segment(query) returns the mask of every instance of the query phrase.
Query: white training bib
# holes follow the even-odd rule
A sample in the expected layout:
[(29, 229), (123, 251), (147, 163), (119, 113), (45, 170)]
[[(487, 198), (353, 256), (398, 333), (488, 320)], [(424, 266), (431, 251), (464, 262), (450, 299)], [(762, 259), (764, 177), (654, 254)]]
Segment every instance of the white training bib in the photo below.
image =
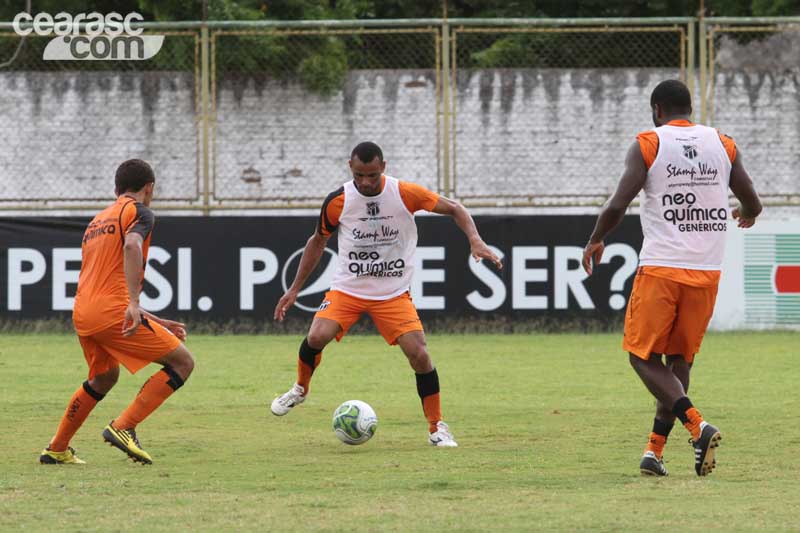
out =
[(662, 266), (702, 270), (721, 270), (723, 259), (726, 233), (729, 216), (728, 197), (731, 162), (716, 130), (702, 125), (684, 127), (667, 125), (654, 129), (660, 142), (656, 158), (648, 172), (642, 195), (640, 216), (644, 239), (640, 255), (640, 265)]
[(368, 197), (359, 193), (352, 181), (344, 184), (344, 202), (338, 225), (338, 253), (337, 266), (331, 288), (359, 298), (374, 300), (389, 299), (400, 295), (409, 290), (413, 271), (414, 254), (417, 246), (417, 230), (413, 214), (409, 212), (402, 200), (397, 179), (385, 175), (385, 186), (379, 195)]

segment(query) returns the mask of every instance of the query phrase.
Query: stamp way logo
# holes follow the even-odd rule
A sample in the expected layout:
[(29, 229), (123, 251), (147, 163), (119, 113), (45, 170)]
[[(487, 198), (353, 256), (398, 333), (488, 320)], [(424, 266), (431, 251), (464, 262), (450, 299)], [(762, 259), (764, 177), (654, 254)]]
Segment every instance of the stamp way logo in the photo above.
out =
[[(53, 16), (42, 11), (33, 16), (25, 11), (16, 15), (13, 21), (13, 28), (18, 35), (26, 36), (32, 33), (41, 36), (56, 35), (45, 47), (43, 60), (146, 60), (155, 56), (163, 46), (164, 35), (143, 35), (143, 28), (134, 29), (131, 24), (145, 20), (140, 14), (133, 12), (123, 17), (120, 13), (112, 12), (105, 15), (97, 12), (81, 13), (74, 16), (63, 11)], [(83, 25), (84, 32), (80, 33)]]

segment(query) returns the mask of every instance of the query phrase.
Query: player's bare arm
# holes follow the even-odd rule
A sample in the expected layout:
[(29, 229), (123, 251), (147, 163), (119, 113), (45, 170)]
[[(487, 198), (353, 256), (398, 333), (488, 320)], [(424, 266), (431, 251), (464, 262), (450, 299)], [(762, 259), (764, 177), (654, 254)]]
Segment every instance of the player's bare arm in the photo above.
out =
[(599, 214), (594, 230), (584, 250), (582, 262), (584, 270), (591, 276), (593, 264), (600, 263), (604, 249), (603, 241), (606, 237), (622, 220), (629, 205), (638, 194), (644, 185), (647, 177), (647, 168), (638, 142), (634, 141), (630, 147), (626, 156), (625, 169), (614, 194), (606, 203)]
[(738, 226), (742, 228), (748, 228), (753, 226), (756, 218), (762, 211), (762, 205), (749, 174), (745, 168), (742, 159), (741, 151), (737, 148), (736, 158), (732, 164), (729, 187), (741, 204), (732, 210), (732, 216), (738, 220)]
[(452, 217), (457, 225), (467, 237), (470, 245), (472, 257), (477, 261), (484, 259), (492, 262), (498, 269), (502, 269), (502, 261), (497, 255), (493, 253), (482, 239), (476, 227), (472, 217), (464, 206), (458, 202), (441, 196), (431, 212), (443, 215), (447, 215)]
[(142, 252), (143, 236), (135, 232), (130, 232), (125, 236), (124, 251), (124, 263), (125, 277), (128, 290), (129, 299), (129, 303), (125, 313), (123, 325), (123, 335), (128, 337), (133, 335), (141, 322), (141, 311), (139, 307), (139, 299), (143, 269), (143, 250)]
[(323, 254), (330, 235), (325, 236), (316, 230), (313, 235), (309, 238), (304, 249), (296, 275), (292, 284), (279, 301), (274, 312), (274, 320), (283, 321), (287, 312), (295, 302), (298, 294), (310, 275), (317, 266)]

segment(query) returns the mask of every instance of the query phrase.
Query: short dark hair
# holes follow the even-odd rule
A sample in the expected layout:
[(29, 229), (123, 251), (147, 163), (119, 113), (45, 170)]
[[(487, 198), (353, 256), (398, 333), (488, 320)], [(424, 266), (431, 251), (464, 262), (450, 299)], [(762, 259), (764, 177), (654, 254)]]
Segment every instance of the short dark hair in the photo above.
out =
[(656, 86), (651, 95), (650, 103), (653, 108), (657, 103), (665, 113), (672, 114), (691, 114), (692, 110), (691, 95), (687, 86), (682, 81), (671, 79), (663, 81)]
[(152, 167), (146, 162), (140, 159), (129, 159), (120, 164), (116, 172), (115, 179), (115, 186), (117, 194), (122, 194), (126, 192), (139, 192), (146, 184), (155, 182), (155, 176)]
[(382, 163), (383, 159), (383, 154), (381, 148), (375, 143), (367, 141), (358, 144), (351, 152), (351, 159), (358, 157), (359, 160), (364, 163), (369, 163), (377, 157)]

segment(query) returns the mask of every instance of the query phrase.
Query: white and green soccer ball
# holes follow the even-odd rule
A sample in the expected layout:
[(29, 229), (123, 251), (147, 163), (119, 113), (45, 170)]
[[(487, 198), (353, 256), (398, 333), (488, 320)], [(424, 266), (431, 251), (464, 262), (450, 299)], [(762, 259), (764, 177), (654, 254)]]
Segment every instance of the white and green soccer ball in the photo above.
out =
[(371, 406), (364, 402), (359, 400), (352, 400), (342, 403), (335, 411), (333, 417), (333, 429), (336, 435), (343, 443), (351, 445), (358, 445), (367, 442), (374, 434), (376, 430), (378, 421), (375, 413)]

